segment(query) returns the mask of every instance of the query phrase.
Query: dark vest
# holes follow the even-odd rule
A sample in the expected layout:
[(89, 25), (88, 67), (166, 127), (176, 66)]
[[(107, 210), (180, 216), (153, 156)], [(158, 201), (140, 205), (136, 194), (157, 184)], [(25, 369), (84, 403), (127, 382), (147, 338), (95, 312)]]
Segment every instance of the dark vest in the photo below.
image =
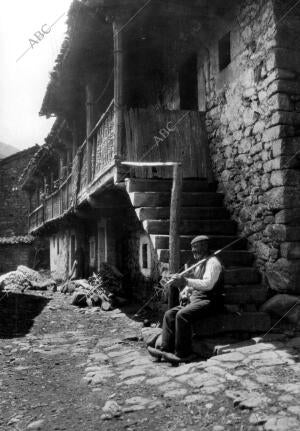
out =
[[(225, 290), (224, 279), (224, 269), (222, 264), (219, 259), (215, 257), (220, 263), (222, 267), (219, 277), (212, 290), (209, 291), (204, 293), (204, 296), (208, 299), (219, 305), (223, 305), (224, 303)], [(200, 270), (196, 275), (195, 273), (196, 278), (198, 278), (202, 279), (205, 272), (207, 263), (211, 257), (210, 257), (200, 266)]]

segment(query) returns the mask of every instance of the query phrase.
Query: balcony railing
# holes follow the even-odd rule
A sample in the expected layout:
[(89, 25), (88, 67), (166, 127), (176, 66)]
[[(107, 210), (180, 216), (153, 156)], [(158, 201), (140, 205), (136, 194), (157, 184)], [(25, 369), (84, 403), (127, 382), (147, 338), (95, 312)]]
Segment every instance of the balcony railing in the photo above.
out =
[(109, 168), (114, 165), (114, 101), (112, 101), (106, 111), (101, 117), (92, 131), (89, 136), (88, 139), (91, 145), (91, 175), (89, 180), (88, 175), (88, 154), (86, 141), (83, 147), (82, 160), (82, 165), (80, 179), (80, 190), (84, 189), (91, 181), (100, 176)]
[(41, 227), (44, 223), (44, 205), (42, 204), (32, 212), (29, 216), (29, 231), (31, 232)]
[[(91, 144), (91, 178), (88, 177), (88, 163), (87, 142), (85, 141), (79, 149), (76, 156), (76, 164), (73, 160), (72, 174), (60, 185), (59, 189), (46, 198), (41, 206), (31, 213), (29, 217), (29, 230), (31, 232), (39, 228), (45, 223), (58, 218), (67, 213), (72, 207), (75, 202), (76, 194), (84, 189), (100, 177), (110, 168), (115, 165), (114, 150), (114, 102), (112, 101), (106, 111), (101, 117), (88, 137), (88, 139)], [(75, 189), (79, 182), (79, 190)], [(76, 185), (73, 191), (74, 184)]]
[(72, 175), (68, 175), (70, 176), (61, 184), (60, 188), (45, 199), (42, 205), (41, 205), (30, 214), (29, 219), (29, 231), (31, 232), (39, 228), (44, 224), (61, 216), (68, 212), (71, 208), (73, 203), (72, 188)]
[(92, 179), (104, 172), (108, 168), (114, 163), (114, 102), (112, 101), (106, 111), (102, 116), (94, 129), (91, 134), (90, 138), (92, 141), (92, 166), (91, 173)]

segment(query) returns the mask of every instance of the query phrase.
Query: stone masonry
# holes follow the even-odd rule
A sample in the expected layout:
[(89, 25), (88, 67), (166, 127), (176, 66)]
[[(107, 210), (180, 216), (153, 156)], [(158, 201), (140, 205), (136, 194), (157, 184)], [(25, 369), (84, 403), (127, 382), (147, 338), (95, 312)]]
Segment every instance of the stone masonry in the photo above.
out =
[[(244, 0), (235, 9), (229, 26), (227, 22), (209, 45), (209, 62), (206, 67), (207, 127), (215, 175), (225, 196), (226, 205), (238, 223), (241, 234), (248, 235), (251, 246), (257, 257), (257, 265), (265, 275), (272, 289), (279, 291), (300, 292), (300, 232), (299, 228), (300, 204), (300, 172), (297, 168), (296, 159), (290, 160), (299, 149), (300, 99), (300, 65), (298, 52), (299, 48), (299, 16), (293, 13), (281, 23), (280, 19), (287, 7), (283, 1), (260, 1)], [(230, 29), (231, 35), (231, 62), (224, 70), (220, 71), (216, 54), (216, 42)]]
[(0, 237), (19, 235), (23, 235), (27, 234), (28, 228), (28, 223), (29, 201), (24, 191), (18, 190), (18, 181), (20, 176), (34, 154), (37, 150), (37, 145), (28, 149), (13, 155), (0, 161), (0, 199), (1, 203), (0, 222)]
[(29, 202), (28, 197), (24, 191), (18, 189), (18, 184), (19, 178), (29, 161), (37, 150), (38, 146), (35, 146), (15, 154), (0, 161), (0, 200), (1, 204), (0, 217), (0, 273), (7, 272), (13, 270), (20, 264), (27, 265), (31, 265), (36, 264), (42, 261), (47, 262), (47, 257), (39, 253), (44, 247), (40, 242), (33, 244), (34, 238), (28, 235), (28, 224)]

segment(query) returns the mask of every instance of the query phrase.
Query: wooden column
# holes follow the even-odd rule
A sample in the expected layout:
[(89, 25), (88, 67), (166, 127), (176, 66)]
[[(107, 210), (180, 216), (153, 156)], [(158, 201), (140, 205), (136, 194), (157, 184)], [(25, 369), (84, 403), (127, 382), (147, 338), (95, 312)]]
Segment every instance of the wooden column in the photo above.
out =
[(172, 273), (177, 273), (180, 268), (180, 242), (179, 231), (181, 211), (182, 180), (182, 165), (179, 163), (173, 166), (173, 180), (171, 197), (170, 212), (170, 220), (169, 243), (169, 271)]
[(122, 19), (115, 18), (113, 25), (114, 51), (114, 119), (115, 137), (114, 150), (115, 156), (121, 156), (122, 135), (123, 119), (124, 95), (124, 63), (123, 40), (123, 33), (122, 28), (124, 25), (124, 20)]
[(77, 125), (75, 120), (73, 120), (72, 129), (72, 160), (74, 160), (77, 151), (78, 145), (78, 136)]
[(90, 82), (86, 84), (86, 125), (87, 159), (87, 168), (88, 184), (91, 180), (92, 174), (92, 140), (88, 138), (92, 130), (93, 126), (93, 95), (92, 86)]

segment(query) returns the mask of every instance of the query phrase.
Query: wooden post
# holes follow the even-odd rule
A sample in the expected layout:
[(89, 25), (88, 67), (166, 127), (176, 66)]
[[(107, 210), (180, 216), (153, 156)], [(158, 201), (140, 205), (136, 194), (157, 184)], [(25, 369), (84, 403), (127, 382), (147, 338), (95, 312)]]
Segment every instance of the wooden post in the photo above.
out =
[(116, 18), (113, 23), (114, 52), (114, 136), (114, 153), (116, 158), (121, 157), (122, 140), (123, 118), (124, 94), (124, 64), (123, 41), (123, 34), (122, 29), (123, 25), (123, 21)]
[(92, 130), (93, 126), (93, 93), (91, 83), (86, 84), (86, 132), (87, 154), (87, 172), (88, 182), (89, 184), (92, 178), (92, 139), (88, 138)]
[(72, 162), (74, 159), (77, 151), (78, 145), (78, 133), (77, 124), (75, 120), (73, 121), (72, 134)]
[(169, 243), (169, 271), (172, 273), (178, 273), (180, 266), (180, 243), (179, 230), (181, 210), (182, 179), (182, 167), (180, 163), (173, 166), (173, 180), (171, 197), (170, 214), (170, 220)]

